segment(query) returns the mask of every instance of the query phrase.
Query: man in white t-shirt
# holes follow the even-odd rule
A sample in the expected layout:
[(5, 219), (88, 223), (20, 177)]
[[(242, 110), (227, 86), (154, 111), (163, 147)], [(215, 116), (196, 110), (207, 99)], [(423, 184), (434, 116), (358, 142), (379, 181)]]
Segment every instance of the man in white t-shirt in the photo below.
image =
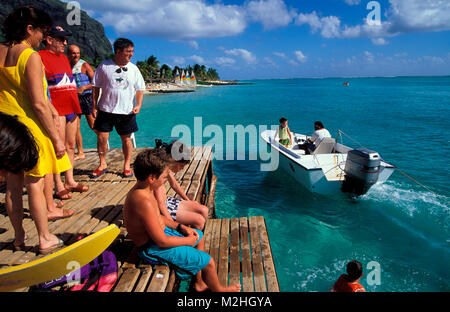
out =
[[(133, 175), (130, 162), (133, 149), (131, 138), (131, 134), (138, 130), (136, 120), (136, 116), (141, 109), (145, 87), (145, 82), (137, 66), (130, 62), (134, 52), (134, 45), (130, 40), (123, 38), (119, 38), (114, 43), (114, 49), (115, 55), (113, 59), (102, 62), (98, 67), (96, 71), (92, 82), (93, 90), (93, 103), (92, 114), (95, 119), (94, 128), (97, 134), (97, 142), (100, 165), (91, 175), (92, 178), (97, 178), (107, 172), (106, 154), (109, 135), (114, 126), (122, 141), (122, 146), (124, 157), (123, 177), (132, 177)], [(101, 88), (101, 99), (98, 99)]]
[(314, 124), (315, 131), (311, 136), (311, 138), (308, 138), (304, 144), (300, 145), (299, 144), (299, 148), (305, 150), (305, 154), (309, 154), (315, 150), (325, 137), (326, 138), (331, 138), (331, 136), (328, 130), (324, 128), (323, 122), (317, 121)]

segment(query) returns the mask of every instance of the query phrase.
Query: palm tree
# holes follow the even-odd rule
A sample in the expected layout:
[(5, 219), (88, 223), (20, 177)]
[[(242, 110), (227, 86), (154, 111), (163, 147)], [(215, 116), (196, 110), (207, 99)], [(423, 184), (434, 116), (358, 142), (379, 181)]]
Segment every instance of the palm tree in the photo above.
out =
[(163, 72), (164, 74), (164, 79), (167, 80), (171, 80), (173, 75), (172, 69), (166, 64), (163, 64), (160, 69), (162, 75)]
[(150, 79), (150, 71), (149, 66), (146, 62), (140, 61), (139, 60), (136, 64), (136, 65), (139, 69), (144, 79), (144, 80), (149, 81)]
[(200, 76), (201, 80), (207, 80), (207, 74), (206, 67), (205, 65), (201, 65), (200, 69), (200, 73), (199, 78)]
[(157, 59), (158, 58), (153, 55), (151, 55), (151, 56), (147, 58), (146, 63), (148, 64), (150, 73), (151, 74), (151, 78), (158, 78), (158, 72), (160, 71), (160, 67), (159, 62)]
[(207, 76), (209, 80), (220, 80), (220, 78), (216, 70), (217, 69), (211, 68), (209, 68), (207, 72)]

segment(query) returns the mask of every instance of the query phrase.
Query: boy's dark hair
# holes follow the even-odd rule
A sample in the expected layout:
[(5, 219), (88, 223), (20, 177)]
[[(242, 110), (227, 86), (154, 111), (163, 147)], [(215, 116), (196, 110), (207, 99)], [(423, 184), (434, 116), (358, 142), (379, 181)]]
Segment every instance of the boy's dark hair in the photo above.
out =
[(351, 260), (347, 265), (348, 282), (353, 282), (360, 278), (362, 276), (363, 272), (362, 264), (359, 261), (355, 260)]
[(42, 30), (45, 35), (52, 26), (53, 22), (50, 16), (45, 12), (30, 5), (24, 5), (16, 8), (7, 16), (3, 22), (2, 30), (8, 44), (16, 43), (20, 42), (26, 38), (26, 30), (28, 25), (32, 25), (34, 28), (38, 28)]
[(163, 149), (169, 157), (173, 159), (175, 162), (179, 163), (186, 164), (190, 162), (191, 151), (189, 147), (180, 141), (179, 140), (175, 140), (170, 143), (171, 144), (164, 143), (159, 139), (155, 139), (155, 147), (158, 149)]
[(324, 128), (324, 126), (322, 122), (320, 121), (316, 121), (314, 124), (314, 125), (319, 127), (320, 128)]
[(283, 117), (279, 120), (280, 124), (281, 124), (287, 121), (289, 121), (285, 118)]
[(133, 164), (133, 169), (136, 177), (140, 182), (144, 181), (151, 175), (158, 179), (169, 163), (170, 159), (164, 150), (160, 149), (149, 149), (139, 153), (136, 158)]
[(117, 54), (117, 52), (125, 49), (131, 46), (132, 47), (134, 47), (134, 45), (132, 41), (128, 39), (124, 38), (118, 38), (114, 43), (113, 45), (114, 49), (114, 53)]
[(5, 170), (16, 174), (22, 171), (29, 171), (36, 166), (39, 156), (38, 149), (32, 135), (24, 124), (17, 120), (17, 118), (0, 112), (0, 170)]

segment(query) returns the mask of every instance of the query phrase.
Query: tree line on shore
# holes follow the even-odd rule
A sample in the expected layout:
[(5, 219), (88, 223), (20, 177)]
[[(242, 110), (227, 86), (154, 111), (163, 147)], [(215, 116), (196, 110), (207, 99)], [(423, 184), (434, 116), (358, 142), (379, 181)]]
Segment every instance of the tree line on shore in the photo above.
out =
[(181, 77), (181, 75), (183, 70), (190, 73), (194, 72), (195, 76), (198, 81), (215, 81), (220, 79), (218, 72), (213, 68), (208, 68), (204, 65), (195, 64), (194, 66), (189, 65), (186, 67), (180, 67), (176, 66), (172, 68), (168, 65), (164, 64), (160, 66), (160, 63), (153, 54), (144, 61), (138, 61), (136, 64), (140, 70), (142, 75), (146, 81), (169, 81), (174, 80), (177, 70)]

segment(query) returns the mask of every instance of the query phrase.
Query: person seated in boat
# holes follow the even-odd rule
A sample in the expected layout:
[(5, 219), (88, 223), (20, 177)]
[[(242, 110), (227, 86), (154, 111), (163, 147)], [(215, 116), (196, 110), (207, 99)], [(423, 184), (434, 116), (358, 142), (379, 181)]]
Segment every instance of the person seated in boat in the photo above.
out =
[(165, 143), (158, 139), (156, 139), (156, 148), (163, 149), (171, 159), (171, 164), (168, 171), (168, 179), (170, 186), (180, 197), (180, 198), (171, 197), (166, 195), (167, 191), (164, 185), (162, 185), (153, 192), (160, 208), (161, 214), (180, 223), (187, 225), (199, 230), (203, 229), (207, 218), (209, 209), (205, 206), (193, 200), (190, 200), (177, 181), (174, 175), (185, 167), (190, 161), (190, 149), (180, 141), (176, 140), (169, 144)]
[(163, 149), (149, 149), (139, 153), (133, 163), (133, 167), (137, 182), (129, 192), (124, 203), (123, 214), (125, 225), (129, 236), (136, 246), (138, 256), (145, 262), (159, 262), (173, 267), (180, 278), (185, 279), (196, 276), (194, 288), (197, 292), (207, 290), (225, 292), (239, 292), (241, 288), (240, 284), (225, 286), (221, 284), (218, 278), (215, 261), (208, 253), (204, 252), (204, 240), (202, 232), (188, 227), (161, 215), (154, 193), (157, 188), (164, 184), (167, 179), (170, 160)]
[(347, 274), (342, 274), (336, 282), (333, 287), (332, 292), (365, 292), (364, 288), (359, 282), (363, 274), (363, 270), (362, 265), (359, 261), (355, 260), (351, 260), (347, 265)]
[(279, 139), (279, 143), (284, 146), (288, 148), (292, 145), (293, 140), (292, 138), (292, 134), (288, 126), (288, 120), (283, 117), (279, 120), (280, 124), (280, 125), (277, 132), (275, 134), (274, 141), (278, 135)]
[(331, 138), (331, 136), (328, 130), (324, 128), (324, 124), (320, 121), (316, 121), (314, 124), (315, 131), (304, 143), (299, 145), (299, 149), (300, 149), (304, 150), (306, 154), (310, 154), (312, 152), (317, 148), (324, 138)]

